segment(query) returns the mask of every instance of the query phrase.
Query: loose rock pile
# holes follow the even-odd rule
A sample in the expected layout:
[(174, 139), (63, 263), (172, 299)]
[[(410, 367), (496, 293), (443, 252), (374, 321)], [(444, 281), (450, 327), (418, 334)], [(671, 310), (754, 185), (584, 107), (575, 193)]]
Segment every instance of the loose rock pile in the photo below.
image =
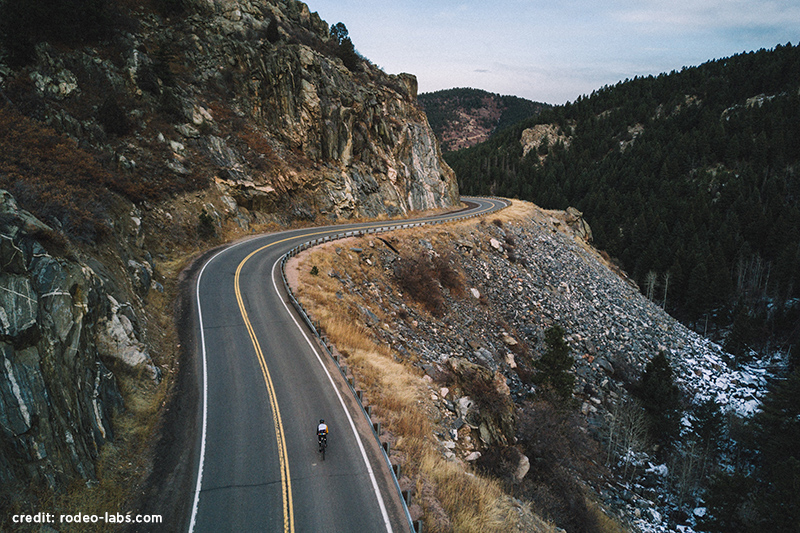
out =
[[(713, 398), (724, 408), (746, 416), (757, 408), (766, 383), (763, 369), (729, 369), (727, 356), (721, 348), (687, 329), (642, 295), (636, 286), (612, 267), (578, 235), (587, 235), (583, 224), (578, 229), (567, 223), (573, 216), (533, 211), (525, 220), (470, 223), (433, 228), (422, 234), (395, 233), (384, 237), (391, 247), (374, 239), (349, 250), (358, 255), (369, 276), (365, 282), (335, 271), (328, 273), (341, 281), (342, 290), (362, 297), (361, 318), (379, 340), (392, 346), (395, 352), (425, 371), (431, 379), (431, 399), (436, 407), (442, 453), (453, 460), (475, 461), (485, 446), (515, 441), (507, 426), (514, 410), (486, 415), (466, 393), (466, 387), (441, 387), (444, 375), (459, 384), (469, 366), (493, 377), (499, 397), (505, 396), (518, 404), (537, 391), (523, 376), (543, 351), (544, 330), (558, 323), (563, 329), (574, 360), (575, 386), (573, 393), (592, 427), (601, 427), (616, 403), (627, 394), (623, 385), (638, 378), (649, 360), (661, 351), (668, 356), (687, 403)], [(437, 317), (408, 299), (393, 281), (398, 263), (426, 256), (445, 256), (453, 268), (463, 273), (464, 291), (443, 290), (447, 312)], [(640, 505), (654, 506), (637, 495), (629, 510), (629, 517), (661, 521), (660, 513), (641, 513)], [(529, 466), (524, 455), (519, 462), (518, 476), (524, 477)], [(626, 507), (615, 492), (608, 495)], [(691, 417), (686, 417), (683, 425), (691, 427)]]

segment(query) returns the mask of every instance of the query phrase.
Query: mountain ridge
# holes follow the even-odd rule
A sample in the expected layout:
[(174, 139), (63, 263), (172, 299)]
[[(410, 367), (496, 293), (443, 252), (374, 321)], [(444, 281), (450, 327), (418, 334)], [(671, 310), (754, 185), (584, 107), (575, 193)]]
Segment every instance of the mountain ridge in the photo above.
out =
[(419, 94), (419, 100), (425, 111), (432, 128), (440, 141), (443, 151), (452, 151), (470, 147), (486, 140), (495, 132), (540, 112), (550, 105), (531, 101), (515, 96), (503, 96), (478, 89), (464, 88), (455, 88)]
[[(447, 156), (464, 191), (479, 194), (495, 193), (528, 199), (547, 207), (562, 208), (573, 204), (591, 220), (596, 244), (619, 259), (634, 280), (655, 298), (666, 286), (668, 310), (696, 329), (703, 327), (719, 341), (737, 324), (729, 349), (743, 356), (743, 344), (766, 347), (754, 332), (781, 330), (772, 343), (797, 342), (790, 316), (795, 316), (800, 259), (792, 246), (800, 229), (800, 209), (798, 205), (797, 150), (793, 144), (800, 87), (790, 73), (798, 71), (798, 48), (789, 44), (707, 63), (677, 72), (630, 80), (598, 90), (567, 105), (555, 107), (499, 133), (485, 144)], [(773, 268), (768, 284), (759, 274), (768, 262)], [(748, 271), (760, 279), (761, 287), (750, 286)], [(780, 302), (769, 314), (763, 307), (770, 301)]]

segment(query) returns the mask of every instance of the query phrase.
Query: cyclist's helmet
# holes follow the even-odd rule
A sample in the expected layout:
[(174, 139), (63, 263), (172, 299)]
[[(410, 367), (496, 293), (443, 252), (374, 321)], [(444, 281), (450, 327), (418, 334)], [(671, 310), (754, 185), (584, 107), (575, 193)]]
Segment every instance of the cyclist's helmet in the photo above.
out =
[(322, 419), (320, 419), (319, 423), (322, 424), (324, 424), (324, 420)]

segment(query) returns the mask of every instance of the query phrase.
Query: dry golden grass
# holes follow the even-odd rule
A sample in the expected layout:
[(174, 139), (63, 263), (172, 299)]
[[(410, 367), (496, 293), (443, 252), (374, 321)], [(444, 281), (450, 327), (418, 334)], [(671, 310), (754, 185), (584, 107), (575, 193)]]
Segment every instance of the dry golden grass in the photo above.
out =
[(622, 526), (620, 522), (605, 512), (599, 504), (587, 497), (586, 502), (587, 506), (590, 512), (595, 519), (600, 531), (604, 533), (626, 533), (628, 530)]
[[(365, 267), (357, 255), (349, 252), (349, 248), (356, 246), (366, 249), (363, 239), (348, 239), (316, 247), (292, 259), (287, 266), (287, 275), (298, 298), (314, 320), (319, 322), (324, 333), (343, 355), (376, 415), (395, 439), (394, 447), (405, 455), (404, 474), (416, 483), (426, 531), (492, 532), (529, 531), (554, 532), (555, 528), (531, 513), (529, 507), (521, 508), (492, 480), (469, 472), (462, 464), (449, 461), (443, 457), (433, 436), (434, 426), (427, 414), (430, 391), (428, 384), (417, 369), (396, 359), (389, 346), (377, 345), (371, 330), (362, 324), (358, 307), (363, 301), (344, 289), (340, 281), (328, 275), (333, 270), (348, 276), (357, 285), (385, 282), (387, 274), (379, 267)], [(453, 237), (444, 225), (433, 229), (417, 228), (403, 231), (403, 241), (424, 238), (435, 243), (450, 242)], [(371, 311), (386, 321), (383, 311), (372, 306)], [(443, 522), (434, 515), (442, 512), (448, 516)], [(462, 222), (467, 228), (481, 221)], [(317, 274), (311, 274), (313, 266)]]
[(462, 466), (446, 460), (431, 449), (424, 455), (420, 469), (423, 474), (431, 479), (435, 487), (435, 492), (442, 506), (448, 513), (454, 531), (469, 533), (510, 531), (517, 527), (518, 517), (508, 498), (494, 481), (466, 472)]
[(511, 205), (508, 207), (490, 216), (492, 220), (496, 219), (504, 222), (517, 221), (528, 218), (542, 217), (545, 211), (531, 203), (509, 198)]

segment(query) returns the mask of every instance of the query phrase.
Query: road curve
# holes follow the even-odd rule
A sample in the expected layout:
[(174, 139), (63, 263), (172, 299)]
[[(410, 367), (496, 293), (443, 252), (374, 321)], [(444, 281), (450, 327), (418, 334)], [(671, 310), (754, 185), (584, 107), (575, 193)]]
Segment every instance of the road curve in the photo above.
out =
[[(288, 231), (242, 240), (221, 250), (204, 263), (197, 278), (195, 307), (198, 348), (197, 360), (201, 403), (202, 431), (198, 440), (193, 499), (189, 521), (189, 532), (246, 531), (388, 531), (409, 531), (409, 524), (389, 469), (361, 411), (332, 362), (323, 357), (287, 301), (280, 275), (280, 259), (293, 247), (310, 240), (346, 232), (423, 221), (435, 221), (491, 212), (506, 204), (500, 200), (468, 198), (468, 210), (423, 219), (343, 225)], [(315, 427), (320, 418), (330, 426), (329, 448), (324, 462), (316, 449)]]

